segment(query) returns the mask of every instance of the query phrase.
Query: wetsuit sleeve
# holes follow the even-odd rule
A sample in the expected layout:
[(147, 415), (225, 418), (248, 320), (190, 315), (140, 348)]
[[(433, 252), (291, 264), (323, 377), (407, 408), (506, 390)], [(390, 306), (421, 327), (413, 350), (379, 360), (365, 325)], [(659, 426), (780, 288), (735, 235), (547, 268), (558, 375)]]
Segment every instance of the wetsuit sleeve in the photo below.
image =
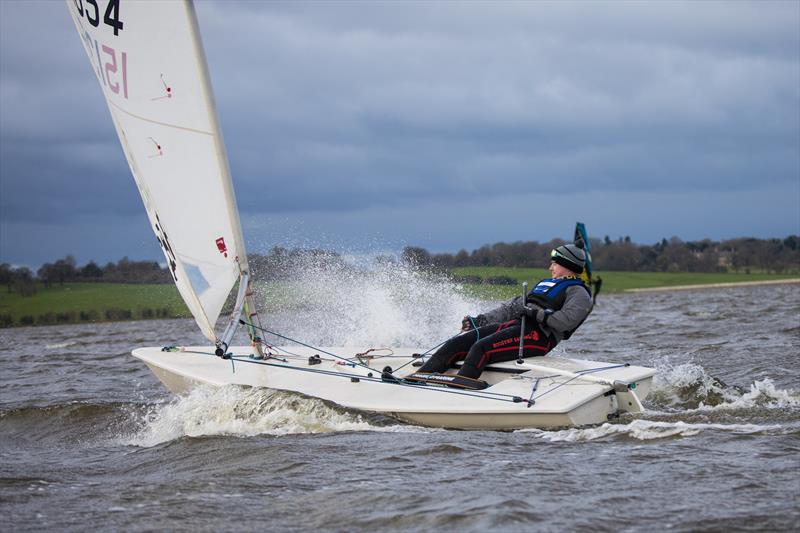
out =
[(499, 307), (478, 316), (478, 325), (481, 326), (494, 323), (503, 323), (518, 318), (523, 311), (524, 304), (521, 295), (509, 301), (503, 302)]
[(566, 289), (566, 295), (564, 303), (560, 310), (555, 311), (546, 319), (546, 329), (550, 330), (560, 341), (563, 338), (564, 332), (573, 330), (579, 326), (586, 318), (592, 308), (592, 303), (591, 298), (586, 290), (580, 286), (573, 286)]

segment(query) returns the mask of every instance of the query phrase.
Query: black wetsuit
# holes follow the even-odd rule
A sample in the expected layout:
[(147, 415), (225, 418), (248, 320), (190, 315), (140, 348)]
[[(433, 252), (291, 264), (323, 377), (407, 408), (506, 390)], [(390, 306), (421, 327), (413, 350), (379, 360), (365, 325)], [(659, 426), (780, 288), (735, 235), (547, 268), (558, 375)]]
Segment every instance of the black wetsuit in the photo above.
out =
[[(486, 325), (463, 333), (451, 339), (441, 347), (431, 357), (418, 371), (441, 373), (454, 365), (457, 361), (464, 360), (464, 363), (458, 374), (467, 377), (477, 379), (487, 364), (517, 359), (519, 351), (520, 320), (515, 320), (504, 323)], [(525, 337), (523, 347), (523, 357), (545, 355), (555, 345), (555, 341), (546, 335), (535, 321), (526, 320)]]
[[(518, 358), (521, 322), (517, 317), (522, 313), (524, 302), (520, 296), (475, 319), (477, 328), (464, 332), (448, 341), (434, 353), (428, 361), (419, 369), (420, 373), (442, 373), (460, 360), (465, 361), (458, 375), (477, 379), (487, 364), (513, 360)], [(549, 352), (559, 341), (570, 336), (582, 323), (591, 311), (592, 303), (588, 288), (579, 280), (572, 278), (561, 278), (557, 280), (541, 280), (529, 294), (526, 300), (548, 310), (546, 320), (526, 319), (523, 347), (523, 357), (542, 356)]]

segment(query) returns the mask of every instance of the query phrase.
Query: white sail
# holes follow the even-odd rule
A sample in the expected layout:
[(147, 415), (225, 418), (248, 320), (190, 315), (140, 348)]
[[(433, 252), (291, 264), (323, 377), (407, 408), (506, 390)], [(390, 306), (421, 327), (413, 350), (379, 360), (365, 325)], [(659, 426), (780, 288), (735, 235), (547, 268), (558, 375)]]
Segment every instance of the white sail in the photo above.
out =
[(214, 326), (226, 299), (241, 272), (247, 270), (246, 257), (225, 148), (218, 124), (208, 73), (193, 6), (189, 0), (150, 2), (126, 0), (65, 0), (101, 87), (132, 173), (140, 192), (153, 229), (161, 245), (179, 291), (205, 336), (215, 342)]

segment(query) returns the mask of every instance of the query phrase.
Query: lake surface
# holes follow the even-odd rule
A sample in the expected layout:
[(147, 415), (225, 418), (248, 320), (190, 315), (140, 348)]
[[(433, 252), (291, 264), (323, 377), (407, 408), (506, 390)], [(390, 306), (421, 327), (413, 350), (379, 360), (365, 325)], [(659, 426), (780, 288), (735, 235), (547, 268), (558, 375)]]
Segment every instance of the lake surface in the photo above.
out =
[[(0, 330), (0, 457), (0, 513), (5, 531), (57, 530), (247, 530), (426, 531), (439, 527), (467, 530), (537, 531), (542, 530), (650, 531), (797, 530), (800, 516), (800, 285), (784, 285), (604, 296), (586, 324), (552, 355), (655, 366), (659, 372), (654, 394), (645, 402), (648, 412), (591, 428), (494, 432), (427, 429), (348, 411), (291, 394), (237, 389), (199, 390), (185, 397), (173, 397), (130, 352), (133, 347), (202, 343), (193, 320), (174, 320)], [(419, 342), (428, 348), (455, 332), (463, 313), (487, 306), (428, 288), (390, 294), (353, 293), (341, 313), (330, 304), (345, 299), (340, 292), (318, 305), (301, 306), (270, 318), (271, 328), (314, 342)]]

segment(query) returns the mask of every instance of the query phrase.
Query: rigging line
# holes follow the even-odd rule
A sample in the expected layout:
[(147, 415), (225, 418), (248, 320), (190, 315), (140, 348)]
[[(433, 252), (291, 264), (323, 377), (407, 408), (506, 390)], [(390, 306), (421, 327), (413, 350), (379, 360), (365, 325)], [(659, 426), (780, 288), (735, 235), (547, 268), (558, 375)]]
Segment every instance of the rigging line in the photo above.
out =
[[(574, 373), (579, 374), (558, 385), (541, 393), (541, 394), (533, 398), (533, 392), (529, 401), (534, 401), (549, 393), (554, 391), (563, 386), (568, 384), (574, 380), (579, 379), (583, 374), (598, 372), (604, 370), (629, 366), (628, 363), (604, 367), (600, 367), (592, 369), (585, 369)], [(559, 377), (557, 374), (552, 376), (545, 376), (541, 378), (537, 378), (537, 382), (536, 385), (538, 385), (538, 379), (544, 379), (548, 378)]]
[[(270, 349), (283, 354), (283, 355), (305, 359), (307, 357), (305, 356), (300, 354), (294, 353), (282, 347), (269, 345), (269, 349)], [(326, 359), (324, 360), (328, 360), (330, 359)]]
[[(183, 349), (179, 352), (184, 353), (202, 355), (208, 355), (218, 357), (215, 353), (209, 352), (190, 350), (183, 350)], [(277, 355), (265, 355), (263, 360), (267, 360), (272, 359), (288, 363), (286, 360), (276, 356)], [(242, 356), (231, 355), (230, 357), (226, 358), (232, 360), (235, 358), (236, 361), (242, 361)], [(249, 358), (252, 356), (246, 356)]]
[(365, 352), (354, 354), (356, 358), (363, 356), (367, 356), (370, 352), (377, 351), (389, 351), (390, 353), (384, 356), (369, 356), (373, 358), (378, 357), (389, 357), (393, 356), (394, 352), (393, 352), (392, 348), (387, 347), (385, 348), (368, 348)]
[[(448, 338), (431, 348), (419, 355), (419, 359), (425, 356), (430, 352), (438, 348), (447, 342), (467, 332), (462, 331)], [(469, 317), (477, 336), (476, 341), (480, 340), (480, 333), (476, 324), (473, 317)], [(403, 368), (418, 358), (415, 358), (397, 368), (395, 371)]]
[(535, 397), (531, 397), (530, 401), (534, 401), (542, 397), (547, 394), (556, 390), (559, 388), (568, 384), (574, 380), (579, 379), (579, 376), (575, 376), (562, 383), (558, 384), (558, 385), (543, 392)]
[(539, 383), (542, 378), (536, 378), (533, 385), (531, 393), (529, 396), (528, 403), (528, 407), (534, 405), (535, 401), (533, 397), (535, 393), (538, 388)]
[(450, 389), (442, 387), (423, 385), (414, 385), (398, 381), (384, 381), (380, 378), (347, 374), (338, 372), (282, 365), (246, 358), (243, 356), (231, 356), (231, 359), (235, 359), (239, 362), (255, 364), (274, 367), (289, 370), (300, 371), (351, 379), (355, 377), (361, 380), (382, 384), (405, 386), (431, 392), (438, 392), (466, 396), (470, 396), (482, 399), (501, 401), (515, 403), (520, 403), (525, 401), (516, 396), (499, 393), (479, 392), (469, 392)]
[[(416, 360), (423, 356), (423, 354), (413, 354), (418, 356), (414, 357), (406, 355), (384, 355), (370, 356), (371, 359), (379, 360), (390, 359), (407, 359), (411, 357)], [(328, 360), (327, 358), (322, 360)]]
[(423, 358), (432, 351), (438, 348), (447, 342), (461, 334), (461, 332), (456, 335), (452, 336), (448, 338), (431, 348), (430, 348), (421, 354), (416, 358), (412, 357), (412, 359), (404, 364), (400, 366), (392, 372), (397, 371), (407, 366), (415, 361)]
[[(574, 373), (579, 374), (556, 386), (543, 392), (539, 396), (533, 397), (528, 401), (534, 401), (551, 392), (559, 388), (568, 384), (572, 381), (580, 378), (583, 374), (597, 372), (604, 370), (615, 368), (626, 367), (631, 365), (626, 363), (622, 364), (605, 367), (600, 367), (592, 369), (587, 369), (580, 371)], [(548, 377), (556, 377), (554, 376), (545, 376)]]
[[(286, 357), (290, 357), (302, 359), (306, 359), (308, 355), (304, 355), (292, 352), (282, 347), (278, 346), (271, 346), (271, 349), (285, 356)], [(326, 358), (320, 358), (321, 361), (337, 361), (336, 359)], [(337, 364), (351, 365), (353, 363), (351, 362), (346, 363), (342, 362), (337, 362)], [(403, 358), (403, 356), (383, 356), (386, 357), (394, 357)]]
[(294, 342), (311, 349), (342, 360), (349, 364), (354, 364), (367, 369), (380, 375), (382, 372), (364, 364), (354, 362), (349, 359), (326, 351), (314, 346), (302, 342), (266, 329), (262, 327), (256, 326), (254, 324), (250, 324), (245, 321), (240, 319), (241, 324), (252, 327), (268, 334), (271, 334), (289, 341)]
[[(580, 379), (581, 375), (577, 375), (570, 378), (565, 382), (561, 383), (554, 387), (543, 392), (537, 397), (531, 399), (535, 400), (558, 389), (559, 388), (566, 385), (575, 380)], [(613, 367), (602, 367), (604, 368), (592, 369), (587, 369), (593, 371), (597, 371)], [(619, 365), (614, 366), (616, 367), (625, 366), (630, 366), (627, 364), (623, 364)], [(559, 377), (557, 376), (545, 376), (550, 378), (555, 377)], [(597, 385), (602, 385), (601, 383)]]
[(588, 369), (578, 370), (573, 373), (577, 374), (581, 374), (598, 372), (606, 370), (631, 366), (627, 363), (622, 363), (624, 364), (619, 364), (611, 366), (604, 367), (600, 367)]
[(480, 339), (480, 333), (478, 329), (478, 326), (476, 322), (474, 317), (470, 316), (468, 316), (469, 319), (473, 327), (473, 328), (476, 332), (477, 337), (475, 342), (478, 342)]

